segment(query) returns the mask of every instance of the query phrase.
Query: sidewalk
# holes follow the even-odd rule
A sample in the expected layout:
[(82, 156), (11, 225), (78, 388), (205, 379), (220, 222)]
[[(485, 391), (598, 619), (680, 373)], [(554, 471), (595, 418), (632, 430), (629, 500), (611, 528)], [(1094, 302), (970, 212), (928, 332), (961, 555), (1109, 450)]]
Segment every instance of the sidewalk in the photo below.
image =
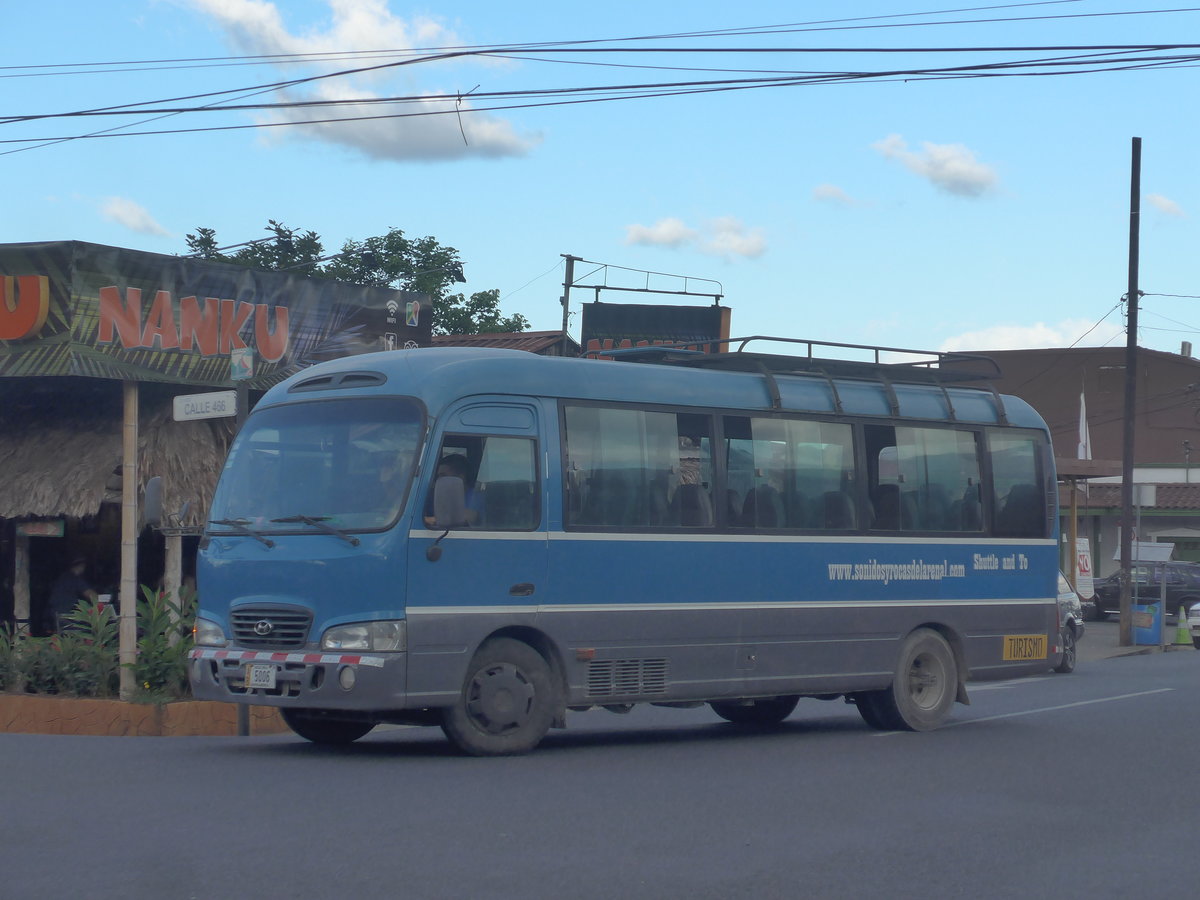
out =
[[(1185, 652), (1195, 652), (1195, 648), (1190, 644), (1184, 645), (1168, 644), (1164, 646), (1144, 645), (1120, 646), (1119, 639), (1120, 630), (1118, 620), (1114, 617), (1107, 621), (1100, 622), (1090, 621), (1086, 622), (1084, 636), (1077, 642), (1077, 659), (1080, 663), (1120, 656), (1178, 651)], [(1168, 641), (1175, 641), (1176, 628), (1172, 619), (1164, 629), (1164, 634)]]

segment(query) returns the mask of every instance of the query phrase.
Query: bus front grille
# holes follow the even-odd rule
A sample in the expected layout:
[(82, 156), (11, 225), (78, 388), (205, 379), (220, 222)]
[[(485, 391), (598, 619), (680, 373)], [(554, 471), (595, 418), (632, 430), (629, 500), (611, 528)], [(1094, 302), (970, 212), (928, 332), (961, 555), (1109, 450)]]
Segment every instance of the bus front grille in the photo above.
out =
[(587, 680), (587, 696), (597, 698), (636, 696), (666, 693), (668, 665), (666, 658), (654, 659), (595, 660), (588, 663)]
[(235, 641), (239, 646), (255, 648), (284, 648), (301, 647), (306, 643), (312, 619), (312, 613), (306, 609), (275, 606), (237, 608), (230, 613), (231, 624)]

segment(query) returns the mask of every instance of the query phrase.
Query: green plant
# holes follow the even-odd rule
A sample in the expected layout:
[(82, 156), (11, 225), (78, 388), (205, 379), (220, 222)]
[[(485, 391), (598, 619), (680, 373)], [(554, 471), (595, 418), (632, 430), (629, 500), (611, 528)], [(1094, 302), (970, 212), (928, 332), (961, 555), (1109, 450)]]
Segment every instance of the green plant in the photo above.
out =
[(59, 636), (58, 646), (62, 661), (59, 686), (61, 691), (79, 696), (108, 697), (116, 691), (118, 679), (118, 621), (111, 607), (101, 607), (88, 599), (80, 602), (68, 617), (71, 627)]
[(0, 631), (0, 692), (12, 690), (18, 686), (18, 672), (16, 656), (16, 638), (10, 626), (4, 626)]
[(196, 598), (194, 590), (184, 587), (177, 602), (169, 592), (141, 585), (142, 596), (137, 605), (139, 624), (138, 653), (134, 668), (136, 682), (142, 698), (157, 701), (183, 698), (188, 695), (187, 666), (188, 654), (192, 647), (192, 628), (195, 614)]
[(64, 633), (42, 638), (20, 636), (7, 629), (0, 636), (0, 688), (38, 693), (63, 694), (85, 697), (106, 697), (114, 692), (117, 682), (117, 624), (110, 610), (101, 610), (94, 602), (86, 600), (80, 602), (67, 618), (71, 625)]
[(64, 669), (66, 662), (61, 651), (60, 636), (55, 635), (48, 637), (21, 637), (15, 647), (17, 665), (19, 676), (28, 692), (53, 694), (61, 692), (61, 687), (67, 679)]
[[(93, 601), (84, 600), (66, 617), (69, 625), (62, 633), (43, 638), (20, 636), (7, 629), (0, 630), (0, 690), (24, 690), (35, 693), (64, 694), (85, 697), (109, 697), (117, 691), (119, 677), (119, 621), (111, 607), (101, 608)], [(159, 702), (187, 697), (187, 655), (191, 648), (196, 599), (194, 590), (184, 588), (177, 603), (167, 591), (156, 591), (142, 585), (142, 597), (137, 603), (138, 623), (137, 658), (132, 665), (140, 699)]]

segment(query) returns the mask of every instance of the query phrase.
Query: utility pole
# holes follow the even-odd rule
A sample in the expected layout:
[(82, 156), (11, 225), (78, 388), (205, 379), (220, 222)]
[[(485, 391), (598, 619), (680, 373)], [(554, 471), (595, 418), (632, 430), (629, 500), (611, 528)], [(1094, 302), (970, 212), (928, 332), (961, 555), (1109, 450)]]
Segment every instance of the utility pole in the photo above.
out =
[(568, 329), (569, 323), (569, 292), (574, 280), (574, 264), (582, 258), (566, 254), (561, 254), (566, 261), (563, 288), (563, 294), (560, 300), (563, 308), (562, 319), (562, 337), (561, 356), (566, 357), (568, 353), (569, 341)]
[(1131, 601), (1133, 529), (1134, 449), (1137, 386), (1137, 339), (1139, 296), (1139, 248), (1141, 137), (1132, 137), (1127, 302), (1127, 330), (1123, 436), (1120, 563), (1121, 569), (1120, 596), (1119, 642), (1122, 647), (1132, 645), (1132, 610)]

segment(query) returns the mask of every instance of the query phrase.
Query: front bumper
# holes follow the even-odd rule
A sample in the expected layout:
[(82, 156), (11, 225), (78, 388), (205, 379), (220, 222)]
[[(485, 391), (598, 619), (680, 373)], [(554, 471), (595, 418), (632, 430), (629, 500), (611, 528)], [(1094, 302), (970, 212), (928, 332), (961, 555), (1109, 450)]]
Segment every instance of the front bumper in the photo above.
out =
[[(284, 707), (378, 711), (399, 710), (405, 707), (407, 653), (401, 652), (353, 654), (309, 651), (279, 652), (199, 647), (189, 652), (189, 678), (193, 694), (199, 699)], [(275, 685), (272, 689), (247, 687), (247, 671), (250, 664), (274, 666)]]

